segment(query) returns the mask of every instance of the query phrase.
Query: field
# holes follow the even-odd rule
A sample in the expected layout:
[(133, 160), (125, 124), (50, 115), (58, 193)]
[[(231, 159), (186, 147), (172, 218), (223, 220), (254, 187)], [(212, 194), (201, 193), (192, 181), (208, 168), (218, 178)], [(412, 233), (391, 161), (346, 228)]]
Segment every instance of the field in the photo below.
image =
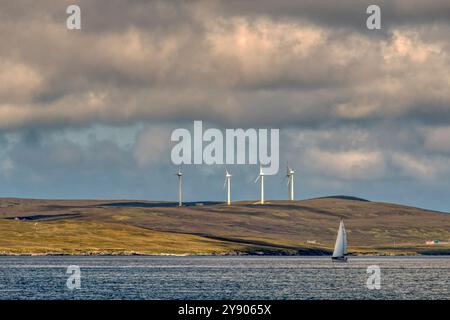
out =
[(333, 247), (340, 218), (344, 218), (351, 253), (387, 255), (396, 254), (450, 254), (450, 245), (425, 245), (426, 240), (450, 241), (450, 214), (393, 204), (366, 201), (361, 199), (346, 197), (328, 197), (298, 201), (270, 201), (267, 205), (261, 206), (249, 201), (238, 202), (229, 207), (222, 203), (189, 203), (179, 209), (175, 203), (163, 202), (119, 200), (43, 200), (6, 198), (0, 199), (0, 254), (174, 254), (178, 255), (207, 254), (302, 254), (306, 255), (329, 254)]

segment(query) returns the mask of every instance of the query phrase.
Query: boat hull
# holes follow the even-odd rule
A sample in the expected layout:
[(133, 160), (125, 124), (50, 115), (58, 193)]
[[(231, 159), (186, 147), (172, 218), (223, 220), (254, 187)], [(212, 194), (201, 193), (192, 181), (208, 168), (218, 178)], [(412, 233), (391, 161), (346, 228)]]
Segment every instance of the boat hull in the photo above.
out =
[(332, 261), (335, 262), (347, 262), (347, 257), (345, 256), (341, 256), (343, 257), (332, 257)]

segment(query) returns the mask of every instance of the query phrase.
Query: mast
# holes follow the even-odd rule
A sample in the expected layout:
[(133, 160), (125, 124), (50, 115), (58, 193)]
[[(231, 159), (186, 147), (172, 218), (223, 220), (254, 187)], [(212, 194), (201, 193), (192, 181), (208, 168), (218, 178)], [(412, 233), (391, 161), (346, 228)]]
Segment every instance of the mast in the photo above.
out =
[(182, 177), (183, 176), (179, 175), (179, 205), (181, 208), (182, 204)]
[(344, 237), (344, 254), (345, 256), (348, 252), (347, 247), (347, 235), (345, 227), (343, 220), (342, 221), (342, 225)]
[(292, 175), (294, 174), (290, 175), (289, 186), (289, 198), (292, 202), (294, 199), (294, 175)]
[(261, 204), (264, 204), (264, 175), (261, 175)]
[(231, 187), (231, 180), (229, 175), (227, 178), (227, 205), (230, 205), (231, 203), (230, 195)]

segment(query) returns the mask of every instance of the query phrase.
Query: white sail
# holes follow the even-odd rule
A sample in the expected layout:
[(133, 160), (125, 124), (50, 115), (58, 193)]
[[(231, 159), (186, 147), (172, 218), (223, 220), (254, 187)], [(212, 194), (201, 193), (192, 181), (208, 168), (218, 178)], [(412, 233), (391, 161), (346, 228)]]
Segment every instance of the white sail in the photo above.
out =
[(344, 255), (346, 255), (348, 253), (347, 248), (347, 235), (343, 221), (342, 220), (342, 225), (344, 236)]
[(343, 221), (341, 220), (335, 245), (335, 247), (333, 253), (333, 258), (344, 257), (346, 253), (347, 255), (347, 242), (346, 233)]

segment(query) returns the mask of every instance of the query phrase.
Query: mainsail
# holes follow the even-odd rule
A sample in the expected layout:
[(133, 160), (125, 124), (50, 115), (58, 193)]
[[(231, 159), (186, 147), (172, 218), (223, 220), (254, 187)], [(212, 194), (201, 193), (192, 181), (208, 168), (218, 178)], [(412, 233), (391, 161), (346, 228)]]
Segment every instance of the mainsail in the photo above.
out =
[(347, 240), (345, 228), (343, 221), (341, 219), (340, 223), (337, 237), (334, 250), (332, 257), (335, 258), (339, 258), (344, 257), (347, 253)]
[(347, 250), (347, 235), (343, 221), (342, 219), (342, 227), (344, 235), (344, 255), (347, 255), (348, 251)]

